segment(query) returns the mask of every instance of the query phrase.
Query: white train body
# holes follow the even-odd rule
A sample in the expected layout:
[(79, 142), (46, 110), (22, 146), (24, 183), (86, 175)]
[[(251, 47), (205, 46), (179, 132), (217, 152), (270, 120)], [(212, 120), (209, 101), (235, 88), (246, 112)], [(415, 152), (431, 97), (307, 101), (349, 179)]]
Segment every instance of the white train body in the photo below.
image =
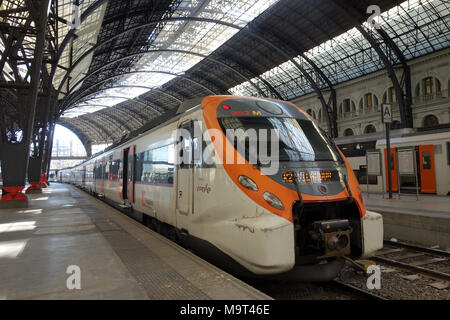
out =
[[(198, 106), (121, 145), (71, 169), (60, 170), (59, 176), (62, 182), (72, 183), (113, 203), (132, 207), (132, 212), (142, 214), (144, 222), (150, 217), (166, 226), (175, 228), (179, 236), (187, 235), (202, 247), (210, 246), (224, 256), (255, 275), (282, 274), (293, 270), (296, 265), (295, 223), (280, 214), (274, 214), (269, 205), (254, 200), (236, 181), (229, 168), (217, 160), (218, 152), (211, 141), (207, 146), (211, 157), (216, 159), (213, 166), (194, 165), (189, 170), (173, 164), (177, 147), (174, 132), (187, 121), (198, 120), (202, 127), (202, 132), (206, 131), (205, 114), (205, 100), (203, 107)], [(355, 256), (367, 256), (382, 247), (383, 231), (381, 215), (364, 210), (362, 199), (357, 196), (358, 185), (349, 177), (349, 184), (352, 190), (355, 208), (357, 203), (363, 212), (362, 216), (358, 213), (353, 222), (358, 228), (357, 242)], [(137, 163), (143, 162), (142, 167), (124, 170), (127, 165), (127, 151), (129, 160), (131, 153), (135, 155)], [(305, 195), (304, 202), (312, 205), (321, 198)], [(330, 273), (311, 277), (320, 280), (326, 280), (334, 276)], [(292, 212), (295, 201), (285, 204), (287, 212)], [(332, 200), (330, 196), (320, 203), (325, 205)], [(146, 165), (152, 166), (151, 173), (145, 173)], [(281, 200), (284, 195), (272, 190)], [(134, 181), (127, 180), (129, 175), (135, 175)], [(316, 266), (316, 261), (308, 263), (312, 268)], [(226, 101), (232, 97), (222, 97)], [(125, 191), (123, 183), (128, 183)], [(130, 197), (130, 188), (134, 188)], [(293, 190), (292, 197), (297, 197)]]

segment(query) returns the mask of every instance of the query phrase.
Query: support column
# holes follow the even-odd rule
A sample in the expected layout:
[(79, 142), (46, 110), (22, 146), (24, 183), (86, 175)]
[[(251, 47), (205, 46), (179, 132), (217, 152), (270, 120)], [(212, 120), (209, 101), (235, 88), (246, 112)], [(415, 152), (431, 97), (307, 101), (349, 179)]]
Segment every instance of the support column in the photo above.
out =
[(27, 2), (28, 8), (35, 21), (36, 31), (35, 45), (31, 69), (30, 88), (27, 90), (18, 90), (17, 98), (15, 107), (17, 111), (14, 116), (8, 115), (9, 127), (2, 128), (1, 132), (2, 138), (1, 144), (2, 152), (2, 173), (3, 179), (2, 196), (0, 199), (0, 208), (5, 207), (27, 207), (27, 196), (21, 192), (25, 188), (26, 175), (28, 167), (30, 145), (34, 132), (35, 118), (37, 99), (41, 81), (41, 70), (43, 62), (48, 9), (49, 5), (49, 0), (42, 0), (39, 4), (36, 2)]

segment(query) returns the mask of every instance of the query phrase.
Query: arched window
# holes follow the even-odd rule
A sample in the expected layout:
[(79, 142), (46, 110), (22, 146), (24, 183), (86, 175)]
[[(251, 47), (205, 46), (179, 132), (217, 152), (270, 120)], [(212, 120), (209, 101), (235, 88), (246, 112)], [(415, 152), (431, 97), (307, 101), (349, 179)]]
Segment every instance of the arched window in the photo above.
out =
[(400, 129), (401, 127), (401, 122), (397, 120), (395, 120), (391, 123), (390, 128), (390, 129), (394, 130), (395, 129)]
[(433, 115), (428, 115), (424, 118), (423, 123), (423, 127), (427, 128), (434, 127), (439, 125), (439, 122), (437, 117)]
[(416, 85), (415, 91), (415, 95), (418, 96), (423, 96), (428, 97), (433, 95), (434, 94), (440, 94), (441, 92), (441, 85), (440, 81), (436, 78), (432, 77), (427, 77), (423, 79)]
[(397, 101), (396, 92), (394, 88), (395, 87), (389, 87), (385, 92), (383, 96), (382, 102), (385, 103), (396, 103)]
[(375, 133), (376, 131), (375, 125), (374, 127), (372, 124), (370, 124), (366, 126), (364, 130), (365, 135), (366, 134), (371, 133)]
[(344, 135), (345, 136), (353, 136), (354, 134), (353, 130), (351, 128), (347, 128), (346, 130), (345, 128)]
[(342, 108), (344, 113), (356, 112), (356, 107), (354, 102), (350, 99), (344, 99), (342, 104), (341, 105)]
[(361, 100), (360, 105), (360, 109), (364, 108), (363, 107), (363, 106), (368, 109), (373, 109), (378, 106), (378, 99), (376, 95), (372, 93), (368, 93), (364, 95), (364, 101)]

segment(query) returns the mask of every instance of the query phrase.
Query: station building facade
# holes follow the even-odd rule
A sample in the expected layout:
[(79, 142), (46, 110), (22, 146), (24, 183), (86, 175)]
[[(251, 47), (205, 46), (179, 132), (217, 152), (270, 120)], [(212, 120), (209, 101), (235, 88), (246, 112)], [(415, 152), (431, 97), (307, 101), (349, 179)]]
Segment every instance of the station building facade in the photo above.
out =
[[(400, 116), (397, 99), (391, 82), (385, 69), (362, 77), (335, 86), (337, 96), (338, 114), (337, 120), (339, 137), (350, 136), (356, 136), (384, 131), (384, 125), (381, 121), (380, 111), (382, 103), (390, 103), (393, 107), (393, 117), (392, 130), (400, 127)], [(411, 76), (413, 99), (412, 107), (414, 128), (436, 127), (450, 122), (450, 48), (409, 61), (409, 65), (411, 69)], [(323, 128), (327, 128), (326, 120), (321, 109), (321, 105), (316, 95), (313, 93), (291, 101), (300, 106), (318, 121)], [(399, 80), (402, 74), (401, 66), (397, 72)]]
[[(414, 192), (444, 195), (450, 194), (450, 48), (412, 60), (408, 63), (411, 71), (413, 128), (401, 129), (399, 108), (396, 95), (386, 71), (382, 70), (335, 86), (338, 107), (337, 114), (338, 136), (335, 140), (348, 159), (358, 179), (363, 190), (378, 192), (387, 191), (387, 176), (385, 126), (381, 120), (381, 104), (386, 103), (392, 104), (393, 112), (393, 121), (391, 125), (391, 142), (393, 165), (392, 171), (394, 192)], [(292, 101), (308, 112), (326, 131), (327, 125), (320, 103), (315, 94), (311, 94)], [(398, 150), (409, 147), (415, 149), (417, 179), (411, 175), (404, 175), (399, 171)], [(382, 176), (372, 176), (367, 174), (366, 151), (373, 149), (380, 150)], [(399, 65), (397, 76), (402, 79), (402, 69)]]

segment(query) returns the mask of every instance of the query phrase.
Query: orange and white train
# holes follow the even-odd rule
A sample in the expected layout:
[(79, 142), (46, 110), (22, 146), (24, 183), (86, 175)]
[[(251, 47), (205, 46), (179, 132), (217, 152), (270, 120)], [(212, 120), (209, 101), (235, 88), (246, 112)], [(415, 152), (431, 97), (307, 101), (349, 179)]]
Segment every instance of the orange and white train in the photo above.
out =
[[(361, 189), (349, 164), (341, 152), (305, 111), (288, 102), (250, 97), (210, 96), (204, 98), (200, 104), (178, 114), (160, 125), (73, 168), (59, 171), (60, 181), (74, 184), (120, 207), (143, 223), (190, 248), (206, 259), (231, 271), (254, 276), (287, 278), (314, 281), (325, 281), (334, 278), (343, 266), (343, 255), (355, 258), (369, 256), (383, 246), (383, 224), (381, 215), (365, 209)], [(265, 163), (259, 159), (254, 163), (249, 161), (254, 150), (244, 140), (244, 150), (237, 147), (238, 141), (226, 135), (228, 129), (250, 130), (275, 129), (278, 134), (278, 169), (270, 173), (264, 173)], [(189, 132), (188, 138), (174, 134), (179, 128)], [(271, 140), (258, 134), (257, 140)]]

